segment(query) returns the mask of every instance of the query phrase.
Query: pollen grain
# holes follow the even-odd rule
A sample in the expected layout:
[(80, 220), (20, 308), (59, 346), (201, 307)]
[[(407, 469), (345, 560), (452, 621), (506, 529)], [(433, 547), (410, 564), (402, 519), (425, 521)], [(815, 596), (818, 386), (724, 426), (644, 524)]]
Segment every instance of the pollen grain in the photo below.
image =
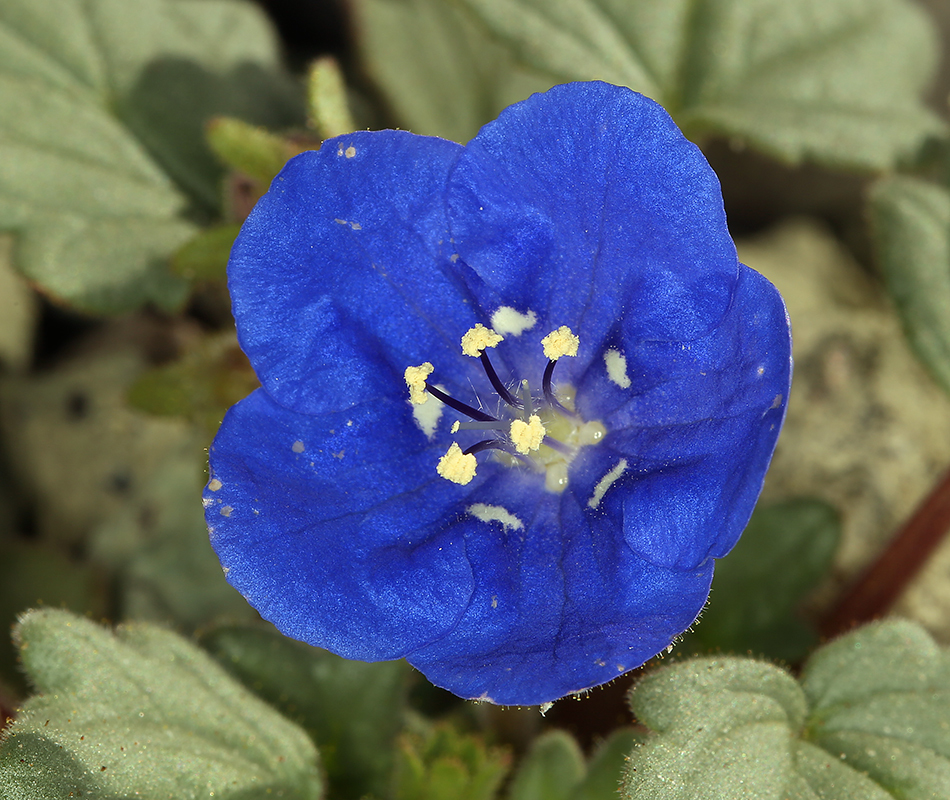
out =
[(527, 455), (530, 451), (539, 449), (546, 433), (545, 428), (538, 415), (531, 415), (527, 422), (517, 418), (511, 422), (509, 435), (516, 451), (523, 455)]
[(489, 347), (494, 347), (502, 341), (503, 337), (491, 329), (486, 327), (478, 322), (474, 327), (468, 330), (463, 336), (461, 340), (461, 346), (463, 354), (468, 356), (477, 358), (481, 355), (482, 351)]
[(554, 361), (563, 356), (576, 356), (579, 345), (579, 337), (574, 334), (569, 327), (562, 325), (556, 330), (544, 337), (541, 341), (544, 354), (549, 360)]
[(445, 479), (460, 485), (466, 485), (475, 477), (477, 462), (474, 454), (464, 454), (458, 444), (453, 442), (444, 456), (440, 458), (437, 468), (438, 474)]
[(431, 362), (425, 362), (421, 365), (407, 367), (404, 373), (404, 378), (410, 392), (410, 402), (416, 405), (424, 404), (428, 399), (425, 386), (426, 380), (430, 374), (435, 370)]

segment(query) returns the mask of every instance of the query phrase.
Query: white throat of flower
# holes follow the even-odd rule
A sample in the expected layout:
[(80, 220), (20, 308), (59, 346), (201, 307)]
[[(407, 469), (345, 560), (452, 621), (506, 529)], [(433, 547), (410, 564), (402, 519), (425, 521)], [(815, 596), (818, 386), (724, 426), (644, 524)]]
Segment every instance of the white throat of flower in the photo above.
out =
[(428, 381), (435, 368), (430, 362), (406, 368), (404, 375), (412, 404), (419, 405), (426, 403), (430, 395), (469, 418), (466, 422), (456, 421), (452, 427), (453, 435), (462, 431), (480, 431), (488, 437), (464, 449), (454, 441), (436, 466), (437, 473), (447, 480), (464, 486), (475, 477), (477, 466), (476, 453), (491, 451), (506, 466), (522, 465), (544, 474), (546, 490), (557, 493), (566, 489), (570, 463), (582, 447), (599, 443), (607, 431), (600, 421), (582, 421), (574, 409), (574, 388), (564, 385), (553, 388), (552, 377), (557, 361), (563, 357), (575, 357), (578, 351), (579, 339), (567, 326), (562, 326), (541, 339), (541, 345), (548, 362), (543, 374), (541, 395), (533, 396), (528, 380), (522, 380), (515, 394), (497, 376), (486, 351), (504, 341), (503, 336), (479, 323), (465, 333), (461, 340), (462, 354), (479, 359), (493, 388), (503, 402), (498, 417), (461, 402)]

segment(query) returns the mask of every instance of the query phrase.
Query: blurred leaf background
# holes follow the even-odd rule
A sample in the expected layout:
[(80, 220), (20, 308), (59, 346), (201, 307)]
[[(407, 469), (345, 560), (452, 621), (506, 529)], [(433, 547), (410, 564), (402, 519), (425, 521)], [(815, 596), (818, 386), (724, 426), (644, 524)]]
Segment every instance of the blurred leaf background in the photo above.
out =
[[(950, 546), (941, 546), (950, 520), (950, 487), (939, 482), (950, 465), (950, 5), (939, 0), (227, 0), (3, 0), (0, 13), (0, 611), (5, 630), (32, 607), (16, 634), (23, 650), (0, 641), (0, 712), (21, 719), (0, 748), (1, 798), (57, 796), (68, 790), (120, 797), (144, 785), (153, 796), (189, 796), (194, 785), (217, 786), (229, 796), (452, 798), (604, 798), (614, 796), (628, 754), (623, 791), (640, 797), (691, 796), (739, 781), (796, 797), (950, 796), (950, 747), (929, 707), (950, 715), (942, 666), (950, 639)], [(698, 625), (633, 693), (633, 714), (623, 699), (630, 677), (539, 714), (464, 704), (425, 684), (402, 664), (353, 664), (280, 637), (228, 586), (207, 540), (200, 500), (208, 444), (226, 408), (253, 389), (257, 381), (235, 340), (225, 281), (226, 256), (240, 223), (286, 159), (350, 129), (397, 127), (465, 142), (505, 106), (556, 83), (591, 78), (627, 85), (661, 101), (716, 168), (741, 258), (780, 287), (793, 323), (796, 371), (786, 424), (760, 506), (735, 552), (719, 564), (710, 603)], [(815, 651), (848, 590), (892, 541), (924, 526), (920, 564), (883, 559), (887, 608), (864, 604), (863, 622), (883, 609), (912, 620), (853, 634), (862, 638)], [(920, 783), (866, 754), (876, 747), (891, 761), (895, 743), (854, 744), (917, 716), (920, 735), (896, 761), (929, 777)], [(848, 670), (864, 670), (868, 684), (852, 720), (826, 698)], [(708, 763), (716, 747), (749, 752), (732, 771)], [(880, 652), (879, 667), (853, 663), (856, 646)], [(913, 662), (921, 682), (908, 689), (896, 664)], [(897, 688), (914, 695), (902, 705), (873, 699)], [(792, 676), (749, 655), (805, 670), (800, 684)], [(125, 623), (115, 635), (86, 619)], [(663, 771), (683, 776), (675, 786), (656, 782)], [(179, 784), (167, 774), (188, 753)], [(254, 742), (236, 733), (251, 724), (260, 732)], [(708, 725), (708, 737), (686, 735), (697, 724)], [(929, 495), (931, 517), (914, 513)], [(821, 783), (831, 769), (839, 789)], [(134, 749), (148, 739), (149, 759)]]

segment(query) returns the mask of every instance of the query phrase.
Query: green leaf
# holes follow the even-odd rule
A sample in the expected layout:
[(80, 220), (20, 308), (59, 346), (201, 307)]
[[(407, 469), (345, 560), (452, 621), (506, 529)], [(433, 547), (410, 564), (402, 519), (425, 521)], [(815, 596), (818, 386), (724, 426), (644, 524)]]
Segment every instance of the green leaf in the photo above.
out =
[(344, 77), (337, 61), (331, 56), (324, 56), (317, 59), (311, 64), (308, 75), (308, 124), (322, 140), (351, 132), (357, 129), (349, 109)]
[(594, 752), (587, 766), (587, 774), (571, 795), (572, 800), (617, 800), (618, 790), (628, 755), (634, 746), (642, 740), (643, 735), (630, 728), (623, 728), (614, 731), (607, 740), (601, 743)]
[(240, 224), (223, 225), (203, 230), (190, 240), (173, 255), (171, 263), (172, 272), (192, 282), (201, 281), (210, 281), (224, 284), (226, 280), (226, 268), (233, 243), (240, 229)]
[(636, 685), (631, 694), (631, 707), (639, 720), (658, 733), (632, 752), (626, 775), (623, 795), (630, 798), (720, 800), (735, 798), (778, 798), (793, 771), (793, 733), (803, 725), (806, 711), (804, 696), (791, 675), (767, 663), (733, 658), (693, 660), (653, 673)]
[(574, 796), (575, 790), (584, 778), (586, 769), (583, 755), (575, 739), (563, 731), (552, 731), (536, 739), (514, 776), (509, 794), (509, 800), (567, 800)]
[(393, 761), (394, 740), (401, 727), (407, 670), (405, 661), (366, 663), (346, 660), (327, 652), (286, 638), (269, 628), (226, 626), (210, 630), (200, 642), (227, 670), (257, 694), (306, 729), (319, 748), (331, 796), (339, 798), (358, 798), (369, 794), (378, 797), (387, 796)]
[(113, 633), (82, 618), (60, 611), (32, 611), (23, 618), (16, 632), (23, 663), (39, 694), (29, 700), (0, 745), (0, 799), (80, 796), (153, 798), (215, 796), (234, 798), (281, 796), (288, 798), (317, 798), (321, 795), (316, 751), (305, 733), (235, 682), (203, 652), (171, 632), (149, 625), (123, 625)]
[(510, 758), (506, 750), (486, 746), (478, 737), (459, 733), (446, 725), (437, 725), (422, 734), (410, 733), (401, 737), (396, 753), (395, 787), (394, 800), (492, 800), (509, 767)]
[(802, 685), (811, 707), (805, 738), (856, 770), (862, 772), (893, 796), (914, 800), (950, 796), (950, 656), (918, 625), (904, 620), (869, 625), (822, 648), (810, 659), (802, 675)]
[(919, 146), (927, 135), (943, 132), (945, 127), (919, 100), (935, 70), (938, 50), (933, 25), (914, 4), (899, 0), (568, 0), (461, 0), (521, 62), (561, 81), (596, 79), (631, 87), (662, 103), (690, 137), (716, 132), (749, 144), (791, 164), (811, 159), (832, 165), (884, 169)]
[(680, 799), (787, 798), (806, 800), (922, 800), (950, 796), (950, 731), (946, 723), (950, 710), (950, 653), (939, 648), (922, 628), (910, 622), (895, 620), (866, 626), (818, 650), (807, 663), (799, 685), (787, 672), (762, 662), (740, 658), (696, 659), (658, 670), (641, 681), (631, 692), (631, 705), (638, 719), (655, 731), (631, 753), (622, 793), (628, 798)]
[[(217, 430), (227, 409), (259, 387), (259, 383), (232, 330), (226, 333), (204, 338), (198, 345), (175, 362), (148, 370), (138, 377), (129, 390), (128, 401), (133, 408), (163, 416), (180, 416), (201, 425), (210, 439)], [(203, 239), (212, 248), (214, 244), (208, 231), (208, 237)], [(222, 233), (223, 239), (227, 234), (226, 229), (216, 229)]]
[(474, 136), (482, 125), (494, 119), (503, 108), (536, 92), (548, 89), (557, 81), (515, 63), (507, 49), (490, 38), (474, 20), (455, 3), (442, 0), (354, 0), (355, 24), (362, 61), (403, 126), (418, 134), (435, 135), (463, 143)]
[(799, 499), (757, 508), (739, 542), (729, 556), (718, 561), (710, 601), (688, 642), (694, 647), (744, 653), (748, 651), (774, 659), (793, 662), (801, 658), (818, 641), (817, 633), (794, 615), (804, 597), (829, 571), (840, 537), (840, 525), (836, 512), (828, 505), (817, 500)]
[(944, 187), (911, 177), (895, 176), (880, 180), (872, 188), (869, 198), (870, 220), (879, 263), (889, 292), (900, 315), (912, 347), (944, 389), (950, 393), (950, 192)]
[(74, 611), (102, 615), (107, 609), (107, 584), (102, 573), (67, 557), (55, 548), (32, 542), (23, 541), (0, 534), (0, 562), (3, 566), (3, 577), (0, 581), (0, 630), (3, 634), (0, 644), (0, 680), (24, 693), (26, 688), (21, 670), (17, 669), (15, 649), (7, 634), (23, 609), (38, 605), (49, 607), (65, 606)]
[(233, 168), (240, 170), (249, 176), (267, 187), (290, 157), (300, 152), (300, 148), (293, 145), (285, 139), (258, 126), (251, 125), (235, 118), (223, 117), (212, 120), (207, 127), (206, 134), (208, 143), (219, 159)]
[(0, 229), (19, 232), (17, 267), (46, 293), (81, 310), (106, 313), (123, 311), (148, 302), (176, 310), (186, 298), (187, 284), (167, 270), (166, 257), (192, 235), (195, 227), (181, 217), (190, 202), (165, 171), (205, 206), (216, 204), (219, 169), (203, 141), (202, 121), (236, 104), (247, 110), (248, 104), (233, 99), (264, 86), (254, 75), (276, 69), (276, 48), (262, 15), (248, 3), (221, 0), (144, 0), (131, 4), (118, 0), (8, 0), (0, 5), (0, 181)]

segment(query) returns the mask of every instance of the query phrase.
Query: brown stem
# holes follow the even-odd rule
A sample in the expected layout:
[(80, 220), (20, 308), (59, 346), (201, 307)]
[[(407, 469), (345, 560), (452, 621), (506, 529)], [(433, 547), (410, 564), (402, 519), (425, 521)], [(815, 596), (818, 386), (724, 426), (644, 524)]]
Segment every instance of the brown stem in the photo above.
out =
[(905, 589), (941, 542), (950, 529), (950, 471), (948, 471), (918, 507), (906, 523), (896, 534), (889, 544), (858, 580), (839, 600), (820, 623), (822, 636), (832, 637), (853, 627), (884, 615)]

